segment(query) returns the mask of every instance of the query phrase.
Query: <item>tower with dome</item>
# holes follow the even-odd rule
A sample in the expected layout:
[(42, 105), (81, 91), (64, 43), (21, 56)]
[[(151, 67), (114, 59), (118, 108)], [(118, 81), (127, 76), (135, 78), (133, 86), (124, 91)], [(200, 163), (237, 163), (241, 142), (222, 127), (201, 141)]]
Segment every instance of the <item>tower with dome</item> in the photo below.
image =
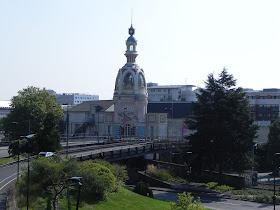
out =
[[(126, 62), (124, 66), (117, 71), (113, 96), (113, 100), (108, 100), (88, 101), (78, 105), (68, 110), (69, 118), (68, 125), (71, 136), (94, 136), (111, 139), (120, 139), (124, 138), (131, 139), (153, 139), (158, 138), (163, 139), (169, 137), (168, 132), (172, 134), (182, 135), (180, 128), (177, 132), (173, 132), (174, 129), (168, 127), (168, 111), (170, 111), (170, 105), (165, 103), (154, 104), (148, 103), (148, 96), (147, 85), (143, 69), (138, 66), (136, 62), (136, 59), (138, 55), (136, 48), (137, 48), (137, 42), (134, 36), (135, 30), (132, 25), (128, 30), (129, 36), (125, 42), (126, 48), (125, 54), (126, 58)], [(179, 123), (175, 123), (176, 119), (172, 119), (172, 125), (181, 126), (184, 119), (180, 119)]]
[(136, 58), (138, 55), (136, 50), (137, 42), (134, 36), (135, 30), (132, 25), (129, 29), (129, 35), (130, 35), (126, 41), (126, 50), (125, 55), (127, 59), (126, 63), (118, 72), (116, 79), (114, 93), (113, 97), (114, 109), (114, 122), (116, 122), (114, 126), (114, 136), (145, 136), (146, 130), (146, 126), (147, 108), (148, 100), (147, 87), (144, 73), (143, 69), (139, 67), (136, 63)]

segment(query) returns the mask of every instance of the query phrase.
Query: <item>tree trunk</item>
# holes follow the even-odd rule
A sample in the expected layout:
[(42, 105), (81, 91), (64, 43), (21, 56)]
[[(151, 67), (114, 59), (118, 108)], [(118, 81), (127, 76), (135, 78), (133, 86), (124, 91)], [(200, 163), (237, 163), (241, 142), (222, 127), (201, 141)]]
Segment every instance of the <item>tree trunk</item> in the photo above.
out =
[(53, 208), (54, 210), (58, 210), (59, 209), (58, 206), (58, 201), (59, 195), (56, 195), (53, 201)]
[(53, 208), (54, 210), (58, 210), (59, 209), (58, 205), (58, 201), (60, 194), (63, 190), (65, 187), (65, 183), (64, 183), (59, 190), (60, 191), (57, 191), (53, 201)]

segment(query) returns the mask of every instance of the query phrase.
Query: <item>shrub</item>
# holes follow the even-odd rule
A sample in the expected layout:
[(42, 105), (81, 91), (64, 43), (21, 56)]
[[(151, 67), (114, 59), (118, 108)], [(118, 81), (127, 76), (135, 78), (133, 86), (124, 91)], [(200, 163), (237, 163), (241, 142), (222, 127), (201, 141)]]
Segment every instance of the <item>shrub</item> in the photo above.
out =
[(215, 189), (216, 186), (217, 188), (218, 184), (219, 183), (214, 182), (210, 182), (206, 184), (205, 187), (205, 188), (210, 189)]
[(234, 190), (234, 188), (226, 185), (218, 185), (218, 183), (214, 182), (210, 182), (206, 184), (205, 187), (205, 188), (210, 189), (211, 189), (222, 192)]
[(234, 190), (234, 188), (226, 185), (222, 185), (220, 186), (216, 186), (214, 189), (217, 191), (224, 192)]
[(85, 183), (82, 188), (83, 193), (98, 200), (105, 200), (106, 198), (106, 194), (115, 190), (116, 190), (116, 179), (115, 177), (110, 170), (110, 169), (105, 166), (98, 163), (95, 163), (91, 161), (90, 162), (88, 161), (89, 162), (84, 162), (80, 164), (79, 165), (80, 169), (79, 170), (79, 176), (83, 177), (83, 182)]
[(126, 166), (122, 165), (115, 164), (111, 164), (108, 162), (104, 160), (96, 159), (97, 160), (93, 160), (93, 162), (98, 163), (107, 167), (108, 168), (109, 168), (116, 178), (118, 183), (116, 184), (123, 184), (128, 180), (128, 176)]
[(157, 167), (153, 165), (148, 165), (147, 168), (146, 172), (148, 175), (161, 180), (164, 181), (166, 181), (172, 178), (171, 172), (166, 169), (160, 169)]
[(153, 193), (152, 190), (149, 189), (149, 185), (147, 183), (141, 182), (139, 182), (135, 185), (134, 192), (139, 194), (145, 196), (153, 197)]
[(183, 193), (179, 193), (177, 194), (178, 202), (176, 203), (172, 203), (170, 204), (171, 210), (204, 210), (204, 207), (203, 207), (199, 197), (198, 197), (197, 201), (196, 199), (195, 201), (193, 196), (191, 196), (191, 193), (187, 193), (187, 195), (184, 191)]

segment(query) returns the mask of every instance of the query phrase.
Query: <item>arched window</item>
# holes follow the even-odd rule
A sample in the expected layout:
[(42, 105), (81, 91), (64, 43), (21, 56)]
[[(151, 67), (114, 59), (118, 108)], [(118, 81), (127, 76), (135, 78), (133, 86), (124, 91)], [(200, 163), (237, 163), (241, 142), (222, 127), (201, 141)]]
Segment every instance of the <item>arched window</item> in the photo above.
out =
[(124, 78), (123, 81), (123, 87), (128, 89), (133, 88), (134, 84), (134, 79), (131, 73), (127, 73)]
[(129, 48), (130, 51), (133, 51), (134, 50), (134, 46), (132, 45), (130, 45)]
[(144, 76), (141, 74), (139, 74), (138, 77), (138, 86), (144, 88), (146, 85)]

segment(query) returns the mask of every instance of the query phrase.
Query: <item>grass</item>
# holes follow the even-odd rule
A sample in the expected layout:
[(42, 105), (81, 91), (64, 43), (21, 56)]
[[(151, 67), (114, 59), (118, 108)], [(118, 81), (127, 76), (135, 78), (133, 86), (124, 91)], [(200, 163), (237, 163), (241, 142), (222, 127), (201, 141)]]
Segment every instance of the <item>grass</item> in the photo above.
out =
[(109, 195), (109, 199), (106, 201), (101, 201), (96, 204), (90, 205), (86, 205), (79, 209), (84, 210), (92, 210), (90, 209), (99, 210), (113, 210), (111, 209), (118, 210), (132, 210), (130, 209), (137, 210), (157, 210), (170, 209), (170, 203), (168, 202), (155, 199), (139, 195), (125, 188), (120, 188), (119, 192), (117, 193), (112, 193)]
[(3, 157), (5, 158), (0, 158), (0, 165), (2, 165), (8, 163), (13, 162), (17, 160), (17, 157)]
[(187, 184), (186, 179), (182, 178), (178, 176), (175, 176), (170, 170), (166, 169), (161, 169), (153, 165), (148, 165), (147, 167), (146, 174), (154, 178), (158, 179), (162, 181), (168, 182), (168, 183), (177, 185), (182, 184)]

